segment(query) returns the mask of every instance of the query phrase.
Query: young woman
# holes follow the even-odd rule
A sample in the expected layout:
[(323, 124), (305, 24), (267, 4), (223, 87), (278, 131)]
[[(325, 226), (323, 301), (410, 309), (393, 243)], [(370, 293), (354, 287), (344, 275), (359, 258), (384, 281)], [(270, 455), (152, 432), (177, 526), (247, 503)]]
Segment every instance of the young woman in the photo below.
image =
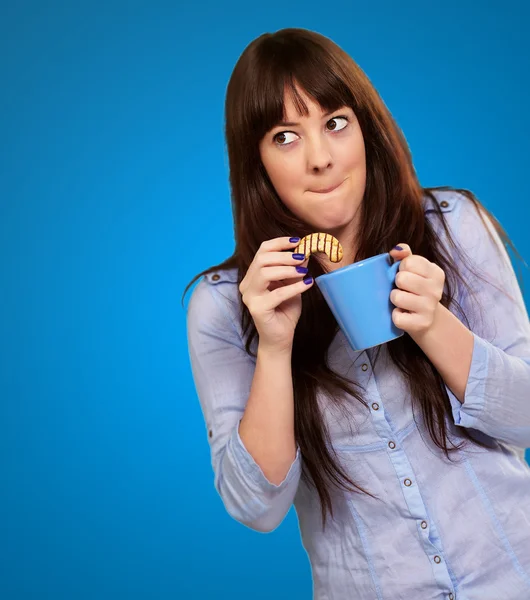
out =
[[(419, 184), (404, 137), (366, 76), (348, 55), (326, 37), (296, 28), (260, 36), (242, 53), (229, 82), (226, 99), (226, 127), (236, 244), (235, 253), (225, 262), (200, 273), (188, 307), (188, 340), (192, 369), (207, 428), (216, 487), (231, 517), (262, 533), (277, 528), (294, 502), (304, 545), (311, 563), (316, 600), (371, 599), (521, 600), (530, 597), (530, 470), (524, 459), (524, 448), (530, 446), (530, 325), (521, 292), (504, 245), (511, 244), (501, 226), (469, 191), (446, 188), (426, 189)], [(406, 332), (402, 337), (372, 349), (355, 352), (349, 347), (312, 277), (386, 251), (401, 262), (392, 296), (394, 324)], [(340, 239), (345, 256), (338, 265), (317, 254), (306, 260), (292, 252), (301, 236), (324, 231)]]

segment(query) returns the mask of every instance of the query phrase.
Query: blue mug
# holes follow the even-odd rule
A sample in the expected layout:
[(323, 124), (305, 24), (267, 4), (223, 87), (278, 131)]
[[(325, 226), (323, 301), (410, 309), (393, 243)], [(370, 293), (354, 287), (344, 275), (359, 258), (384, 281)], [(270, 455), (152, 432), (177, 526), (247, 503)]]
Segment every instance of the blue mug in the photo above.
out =
[(390, 292), (395, 286), (395, 279), (401, 261), (394, 262), (389, 253), (383, 253), (316, 277), (315, 281), (318, 286), (344, 334), (354, 351), (365, 350), (382, 344), (402, 336), (404, 332), (393, 324), (391, 313), (395, 307), (390, 300)]

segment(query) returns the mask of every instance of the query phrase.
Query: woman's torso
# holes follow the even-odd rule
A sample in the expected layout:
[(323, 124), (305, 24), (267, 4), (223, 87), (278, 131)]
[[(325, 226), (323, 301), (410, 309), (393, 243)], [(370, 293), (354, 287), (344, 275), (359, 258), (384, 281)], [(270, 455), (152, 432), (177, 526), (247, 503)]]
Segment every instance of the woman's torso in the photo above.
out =
[[(375, 350), (354, 353), (340, 330), (331, 344), (328, 355), (329, 364), (335, 371), (358, 382), (363, 387), (367, 408), (347, 394), (342, 399), (342, 409), (330, 404), (322, 395), (318, 396), (325, 424), (338, 459), (350, 478), (377, 498), (354, 492), (333, 492), (334, 519), (328, 519), (326, 530), (322, 529), (321, 512), (316, 491), (301, 480), (294, 501), (302, 539), (312, 566), (315, 600), (343, 600), (352, 598), (365, 600), (438, 599), (479, 600), (522, 600), (530, 596), (530, 469), (524, 459), (524, 450), (510, 447), (477, 431), (473, 434), (488, 445), (484, 449), (468, 442), (464, 448), (451, 454), (452, 462), (434, 444), (418, 410), (413, 414), (411, 398), (403, 376), (389, 358), (386, 345), (380, 347), (378, 360), (374, 362)], [(232, 269), (206, 278), (212, 285), (227, 282), (235, 285), (221, 286), (235, 324), (239, 321), (237, 275)], [(445, 193), (440, 204), (450, 226), (458, 220), (457, 197)], [(456, 445), (463, 441), (461, 431), (448, 415), (446, 422), (449, 435)], [(426, 215), (430, 218), (434, 213), (427, 204)], [(241, 375), (250, 381), (251, 372)]]

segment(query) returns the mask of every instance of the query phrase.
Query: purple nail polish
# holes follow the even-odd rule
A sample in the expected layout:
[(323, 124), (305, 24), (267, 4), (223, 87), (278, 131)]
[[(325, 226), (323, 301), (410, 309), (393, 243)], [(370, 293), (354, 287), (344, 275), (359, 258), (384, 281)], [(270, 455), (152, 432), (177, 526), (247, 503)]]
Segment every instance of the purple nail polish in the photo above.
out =
[(302, 274), (306, 274), (308, 272), (308, 268), (300, 266), (296, 266), (296, 271)]
[(400, 246), (396, 246), (393, 248), (399, 251), (401, 251), (404, 249)]
[(303, 260), (305, 259), (305, 255), (300, 253), (293, 253), (292, 255), (293, 259), (298, 260)]
[(290, 243), (295, 243), (299, 242), (301, 238), (297, 237), (291, 237), (289, 240)]
[(308, 277), (303, 280), (305, 284), (309, 285), (310, 284), (313, 282), (313, 278), (312, 277)]

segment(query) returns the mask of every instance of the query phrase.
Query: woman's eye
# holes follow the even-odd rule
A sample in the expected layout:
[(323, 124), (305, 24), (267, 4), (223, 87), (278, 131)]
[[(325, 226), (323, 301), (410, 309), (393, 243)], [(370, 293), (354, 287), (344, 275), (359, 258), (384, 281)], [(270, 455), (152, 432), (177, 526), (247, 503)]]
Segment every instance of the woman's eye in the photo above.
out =
[[(297, 135), (293, 132), (289, 131), (283, 131), (274, 135), (273, 140), (278, 146), (285, 146), (290, 145), (293, 141), (286, 141), (289, 135)], [(329, 120), (326, 125), (328, 127), (330, 123), (336, 122), (335, 123), (343, 121), (344, 125), (341, 127), (336, 126), (330, 129), (330, 131), (340, 131), (345, 128), (348, 124), (348, 118), (343, 116), (338, 116)]]
[(344, 121), (344, 126), (339, 128), (335, 128), (331, 130), (335, 131), (338, 131), (343, 129), (347, 126), (348, 122), (348, 121), (347, 117), (340, 116), (332, 118), (329, 122), (328, 120), (327, 126), (330, 123), (340, 121)]
[(280, 132), (276, 134), (273, 138), (273, 140), (276, 144), (280, 146), (284, 146), (288, 145), (293, 142), (282, 143), (284, 142), (279, 141), (279, 138), (284, 138), (290, 134), (293, 135), (297, 135), (293, 133), (295, 132), (284, 131), (286, 132)]

